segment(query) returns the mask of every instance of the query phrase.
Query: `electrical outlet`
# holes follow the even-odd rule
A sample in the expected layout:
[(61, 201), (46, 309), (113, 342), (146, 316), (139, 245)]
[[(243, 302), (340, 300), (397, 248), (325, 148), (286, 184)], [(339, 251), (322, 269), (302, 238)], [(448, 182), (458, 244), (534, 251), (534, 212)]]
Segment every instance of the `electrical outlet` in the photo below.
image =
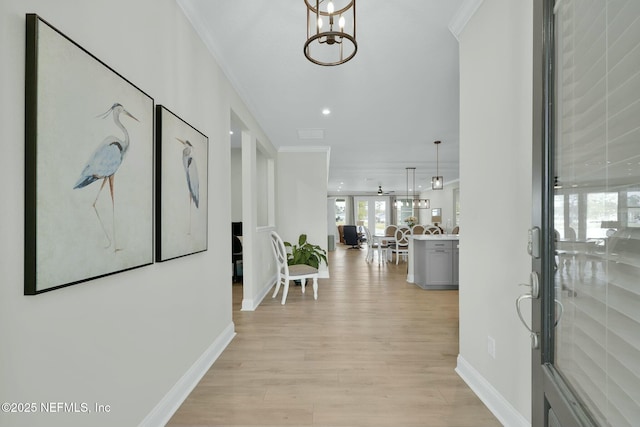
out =
[(488, 336), (487, 339), (487, 350), (490, 356), (491, 356), (494, 360), (496, 356), (495, 342), (494, 338), (491, 337), (491, 336)]

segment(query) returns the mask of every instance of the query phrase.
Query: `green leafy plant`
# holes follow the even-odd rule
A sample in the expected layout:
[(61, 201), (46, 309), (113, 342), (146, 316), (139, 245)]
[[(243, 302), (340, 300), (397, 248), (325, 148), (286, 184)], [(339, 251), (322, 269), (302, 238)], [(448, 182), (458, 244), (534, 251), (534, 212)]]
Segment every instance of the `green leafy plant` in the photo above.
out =
[(288, 265), (295, 265), (302, 264), (311, 266), (315, 268), (319, 268), (320, 262), (323, 261), (328, 265), (326, 251), (319, 246), (307, 242), (307, 234), (301, 234), (298, 241), (298, 245), (293, 245), (288, 242), (284, 242), (285, 248), (291, 248), (287, 252), (287, 261)]

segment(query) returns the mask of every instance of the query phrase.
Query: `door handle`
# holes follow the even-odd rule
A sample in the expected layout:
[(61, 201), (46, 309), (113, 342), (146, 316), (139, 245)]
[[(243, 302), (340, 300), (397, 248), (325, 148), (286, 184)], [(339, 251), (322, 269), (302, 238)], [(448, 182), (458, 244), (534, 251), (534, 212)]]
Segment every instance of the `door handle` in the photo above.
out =
[(523, 300), (529, 299), (533, 300), (539, 298), (539, 280), (537, 272), (530, 272), (530, 284), (520, 284), (520, 286), (526, 286), (530, 287), (530, 293), (526, 293), (520, 296), (516, 300), (516, 308), (517, 314), (520, 320), (525, 327), (530, 333), (531, 345), (533, 349), (537, 349), (539, 346), (539, 336), (527, 323), (522, 314), (521, 308), (521, 304)]
[(520, 306), (521, 302), (527, 299), (532, 299), (534, 298), (532, 294), (523, 294), (516, 299), (516, 309), (518, 316), (520, 320), (524, 326), (530, 333), (531, 345), (532, 349), (537, 349), (539, 346), (539, 338), (538, 333), (534, 332), (530, 326), (526, 322), (522, 314)]
[[(533, 349), (537, 349), (539, 346), (539, 336), (527, 323), (522, 314), (520, 306), (523, 300), (530, 299), (534, 299), (534, 296), (530, 294), (523, 294), (516, 299), (516, 309), (518, 316), (520, 320), (524, 326), (530, 333), (531, 345)], [(559, 310), (557, 317), (554, 323), (554, 327), (556, 327), (560, 321), (563, 315), (564, 309), (563, 305), (560, 300), (555, 299), (555, 304), (558, 306)]]
[(530, 283), (528, 284), (521, 284), (518, 286), (527, 286), (531, 288), (531, 289), (530, 293), (533, 298), (537, 299), (539, 296), (539, 277), (537, 273), (538, 272), (532, 271), (530, 274)]
[(554, 299), (555, 303), (559, 308), (559, 313), (554, 323), (554, 327), (556, 327), (560, 321), (562, 317), (564, 310), (563, 304), (558, 299)]
[(530, 294), (523, 294), (516, 299), (516, 309), (518, 316), (520, 320), (524, 326), (531, 334), (535, 334), (535, 333), (532, 329), (527, 323), (522, 314), (520, 305), (523, 300), (528, 299), (533, 299), (533, 296)]

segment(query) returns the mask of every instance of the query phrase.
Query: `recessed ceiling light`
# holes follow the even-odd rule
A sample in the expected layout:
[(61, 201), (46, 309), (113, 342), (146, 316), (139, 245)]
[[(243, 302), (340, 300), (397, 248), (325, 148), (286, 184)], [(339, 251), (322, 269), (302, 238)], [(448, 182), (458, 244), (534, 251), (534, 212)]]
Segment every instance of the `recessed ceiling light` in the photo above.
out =
[(330, 114), (331, 113), (330, 109), (326, 108), (325, 108), (322, 110), (322, 114), (326, 116)]
[(230, 135), (233, 135), (234, 133), (231, 129), (229, 132)]

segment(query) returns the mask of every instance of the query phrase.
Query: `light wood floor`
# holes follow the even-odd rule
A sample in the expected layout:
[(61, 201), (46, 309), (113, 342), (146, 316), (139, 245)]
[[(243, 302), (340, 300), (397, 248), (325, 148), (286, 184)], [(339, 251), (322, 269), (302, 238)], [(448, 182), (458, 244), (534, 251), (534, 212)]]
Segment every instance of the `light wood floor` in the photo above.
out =
[(292, 286), (285, 306), (269, 294), (255, 312), (241, 312), (242, 285), (234, 285), (234, 319), (237, 335), (167, 425), (172, 427), (237, 426), (368, 426), (480, 427), (501, 425), (454, 371), (458, 349), (458, 291), (426, 291), (406, 282), (406, 264), (368, 265), (364, 259), (366, 250), (351, 250), (341, 245), (329, 258), (331, 279), (320, 279), (318, 301), (314, 300), (311, 287), (302, 296), (300, 287)]

